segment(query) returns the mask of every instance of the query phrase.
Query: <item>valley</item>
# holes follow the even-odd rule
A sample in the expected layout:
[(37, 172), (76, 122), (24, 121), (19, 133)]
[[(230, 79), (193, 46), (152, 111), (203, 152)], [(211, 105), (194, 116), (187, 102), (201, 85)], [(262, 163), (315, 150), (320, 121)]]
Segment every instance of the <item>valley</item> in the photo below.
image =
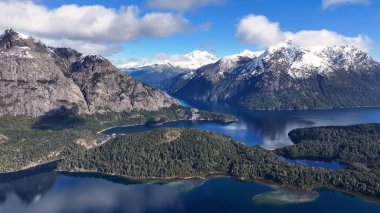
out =
[[(72, 49), (49, 47), (39, 41), (10, 29), (0, 37), (1, 48), (0, 59), (1, 74), (0, 85), (5, 89), (0, 91), (0, 173), (8, 178), (34, 169), (49, 164), (56, 164), (54, 171), (63, 174), (82, 175), (91, 174), (121, 178), (123, 180), (132, 179), (137, 181), (170, 182), (180, 179), (208, 179), (214, 175), (227, 176), (247, 184), (258, 182), (272, 183), (277, 187), (305, 191), (329, 189), (366, 197), (376, 200), (380, 199), (379, 173), (376, 156), (380, 132), (379, 124), (364, 125), (372, 120), (378, 124), (378, 108), (304, 111), (255, 111), (250, 109), (294, 109), (356, 107), (364, 105), (376, 106), (378, 100), (374, 95), (371, 103), (366, 96), (354, 96), (359, 99), (345, 99), (347, 94), (353, 92), (336, 87), (336, 96), (327, 98), (323, 96), (324, 102), (315, 102), (322, 93), (313, 91), (314, 106), (293, 97), (287, 103), (282, 95), (269, 98), (264, 94), (263, 99), (255, 97), (264, 107), (249, 104), (244, 106), (243, 99), (234, 99), (235, 95), (242, 97), (250, 97), (249, 93), (241, 92), (236, 88), (247, 88), (241, 82), (242, 76), (248, 76), (246, 65), (256, 63), (261, 64), (252, 76), (267, 76), (265, 69), (275, 69), (259, 61), (271, 54), (275, 55), (282, 65), (284, 57), (293, 60), (292, 66), (310, 52), (287, 43), (265, 52), (246, 52), (223, 58), (215, 63), (216, 57), (209, 64), (196, 64), (197, 70), (187, 71), (172, 79), (165, 79), (155, 86), (167, 87), (169, 94), (189, 100), (203, 102), (197, 108), (183, 106), (175, 99), (155, 88), (140, 82), (123, 73), (100, 55), (80, 53)], [(266, 84), (282, 86), (277, 88), (291, 96), (304, 98), (281, 85), (289, 85), (309, 96), (307, 91), (293, 83), (282, 84), (282, 78), (304, 81), (305, 85), (314, 85), (304, 79), (321, 78), (328, 81), (335, 69), (328, 73), (318, 70), (305, 76), (298, 76), (297, 69), (290, 67), (287, 72), (265, 77), (280, 82)], [(345, 70), (342, 75), (357, 82), (358, 87), (370, 89), (376, 96), (377, 71), (370, 73), (378, 64), (355, 49), (349, 49), (354, 56), (368, 59), (361, 69), (363, 79), (357, 79), (359, 74), (342, 65)], [(338, 169), (331, 169), (323, 166), (303, 165), (290, 161), (293, 159), (336, 161), (345, 165)], [(203, 86), (210, 86), (224, 92), (223, 99), (227, 105), (231, 100), (236, 103), (231, 106), (219, 104), (212, 105), (221, 98)], [(269, 197), (276, 195), (281, 202), (287, 194), (292, 202), (304, 198), (304, 194), (286, 193), (269, 193)], [(345, 125), (360, 124), (356, 126), (299, 128), (323, 125)], [(195, 98), (185, 95), (184, 90), (200, 96)], [(233, 87), (229, 86), (226, 78), (235, 81)], [(226, 81), (215, 88), (210, 82), (218, 83)], [(265, 200), (267, 194), (255, 198)], [(363, 146), (356, 144), (357, 139), (361, 141)], [(312, 192), (311, 200), (317, 199)], [(29, 204), (36, 197), (28, 199)], [(352, 66), (360, 66), (352, 61)]]

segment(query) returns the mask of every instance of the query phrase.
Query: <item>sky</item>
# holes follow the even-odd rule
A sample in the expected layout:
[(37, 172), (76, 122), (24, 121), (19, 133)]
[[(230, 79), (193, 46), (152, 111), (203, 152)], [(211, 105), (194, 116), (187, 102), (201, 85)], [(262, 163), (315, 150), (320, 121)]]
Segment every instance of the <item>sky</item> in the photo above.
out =
[(380, 60), (380, 1), (376, 0), (109, 0), (105, 1), (93, 0), (37, 0), (33, 1), (17, 0), (0, 0), (0, 30), (11, 28), (21, 32), (29, 34), (52, 46), (60, 46), (71, 47), (83, 52), (92, 53), (99, 53), (105, 56), (115, 63), (120, 64), (139, 59), (152, 59), (159, 55), (182, 55), (197, 49), (208, 51), (218, 57), (237, 53), (247, 49), (254, 51), (261, 50), (284, 40), (293, 40), (296, 44), (306, 47), (325, 45), (353, 45), (368, 53), (377, 60)]

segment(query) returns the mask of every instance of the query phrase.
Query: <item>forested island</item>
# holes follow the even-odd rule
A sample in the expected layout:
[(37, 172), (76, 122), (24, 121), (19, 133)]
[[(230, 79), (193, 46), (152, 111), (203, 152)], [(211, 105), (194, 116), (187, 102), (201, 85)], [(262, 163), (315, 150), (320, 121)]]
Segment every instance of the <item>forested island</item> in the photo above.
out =
[[(239, 178), (255, 180), (269, 180), (281, 185), (302, 189), (330, 188), (380, 198), (380, 180), (378, 171), (359, 166), (361, 160), (351, 160), (348, 168), (336, 171), (325, 169), (290, 164), (280, 159), (276, 153), (283, 153), (292, 146), (273, 151), (267, 150), (259, 146), (250, 147), (237, 142), (227, 136), (208, 131), (189, 129), (159, 129), (152, 132), (130, 134), (114, 138), (102, 146), (90, 150), (80, 149), (73, 150), (59, 165), (59, 170), (66, 171), (88, 171), (120, 175), (131, 178), (146, 179), (156, 178), (163, 179), (198, 177), (206, 177), (213, 174), (221, 174)], [(367, 142), (373, 146), (378, 146), (379, 140), (373, 137), (373, 131), (380, 132), (380, 125), (364, 125), (360, 126), (344, 127), (347, 132), (357, 128), (370, 129)], [(318, 131), (314, 134), (319, 134), (319, 128), (298, 130), (292, 133), (292, 138), (304, 131)], [(344, 143), (350, 141), (352, 136), (348, 133), (340, 139)], [(325, 153), (328, 146), (320, 146), (319, 150)], [(333, 137), (336, 132), (332, 131), (326, 133)], [(367, 147), (371, 150), (371, 146), (363, 146), (363, 153)], [(325, 142), (321, 137), (319, 143)]]
[[(121, 176), (138, 179), (169, 179), (198, 177), (203, 178), (214, 174), (225, 175), (250, 181), (271, 181), (277, 184), (298, 189), (312, 190), (319, 188), (328, 188), (363, 195), (380, 198), (380, 176), (378, 163), (378, 153), (380, 137), (380, 125), (374, 124), (343, 127), (323, 127), (294, 130), (289, 134), (295, 145), (275, 150), (267, 150), (259, 146), (248, 146), (235, 141), (229, 137), (215, 132), (192, 129), (178, 129), (164, 128), (146, 132), (121, 135), (115, 137), (99, 134), (102, 129), (118, 125), (129, 125), (147, 122), (153, 117), (163, 117), (167, 120), (186, 119), (186, 113), (191, 113), (191, 109), (174, 107), (158, 112), (139, 112), (140, 118), (134, 113), (83, 116), (65, 115), (39, 118), (37, 119), (24, 116), (14, 117), (6, 116), (1, 118), (0, 127), (0, 158), (1, 172), (11, 172), (58, 160), (57, 170), (71, 172), (95, 172)], [(278, 155), (294, 158), (306, 158), (324, 160), (332, 159), (347, 163), (349, 167), (337, 171), (291, 164), (281, 159)], [(200, 113), (197, 119), (213, 119), (223, 121), (232, 121), (233, 117), (221, 114)], [(183, 112), (180, 117), (172, 111)]]

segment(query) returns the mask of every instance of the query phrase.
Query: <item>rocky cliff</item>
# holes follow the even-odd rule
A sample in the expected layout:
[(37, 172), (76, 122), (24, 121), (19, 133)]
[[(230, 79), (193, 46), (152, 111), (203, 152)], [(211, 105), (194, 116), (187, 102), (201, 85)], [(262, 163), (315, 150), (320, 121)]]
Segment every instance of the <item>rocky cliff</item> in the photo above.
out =
[(35, 117), (64, 110), (70, 110), (82, 114), (104, 113), (111, 111), (116, 112), (136, 110), (142, 110), (155, 111), (178, 103), (165, 94), (151, 87), (139, 82), (127, 75), (122, 73), (106, 59), (101, 56), (83, 54), (68, 48), (57, 48), (49, 47), (29, 36), (22, 34), (10, 29), (0, 36), (0, 115), (27, 115)]

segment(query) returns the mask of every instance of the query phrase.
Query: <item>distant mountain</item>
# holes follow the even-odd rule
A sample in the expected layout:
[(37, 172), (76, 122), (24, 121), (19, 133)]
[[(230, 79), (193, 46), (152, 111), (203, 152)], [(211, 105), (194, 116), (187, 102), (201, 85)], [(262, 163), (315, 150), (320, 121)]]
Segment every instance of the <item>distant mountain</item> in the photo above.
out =
[(196, 50), (188, 54), (176, 57), (176, 60), (170, 61), (171, 60), (166, 60), (158, 62), (154, 62), (138, 64), (128, 64), (121, 66), (121, 69), (136, 79), (149, 85), (156, 86), (160, 84), (161, 82), (172, 78), (180, 74), (185, 73), (203, 66), (208, 64), (216, 62), (218, 60), (215, 56), (205, 51)]
[(380, 105), (380, 64), (372, 59), (369, 55), (354, 47), (346, 46), (330, 46), (307, 49), (295, 45), (289, 40), (269, 48), (263, 52), (236, 55), (223, 58), (215, 63), (202, 67), (192, 72), (186, 73), (164, 82), (160, 87), (168, 91), (168, 93), (186, 100), (206, 102), (225, 102), (253, 109), (268, 109), (272, 110), (287, 109), (335, 108), (348, 107), (375, 106)]
[(160, 91), (139, 82), (127, 75), (122, 73), (106, 59), (101, 56), (92, 54), (83, 54), (68, 48), (57, 48), (49, 47), (33, 38), (10, 29), (0, 36), (0, 115), (21, 115), (38, 116), (63, 110), (73, 110), (78, 113), (83, 114), (102, 113), (111, 111), (116, 112), (136, 110), (149, 110), (154, 111), (178, 103)]

